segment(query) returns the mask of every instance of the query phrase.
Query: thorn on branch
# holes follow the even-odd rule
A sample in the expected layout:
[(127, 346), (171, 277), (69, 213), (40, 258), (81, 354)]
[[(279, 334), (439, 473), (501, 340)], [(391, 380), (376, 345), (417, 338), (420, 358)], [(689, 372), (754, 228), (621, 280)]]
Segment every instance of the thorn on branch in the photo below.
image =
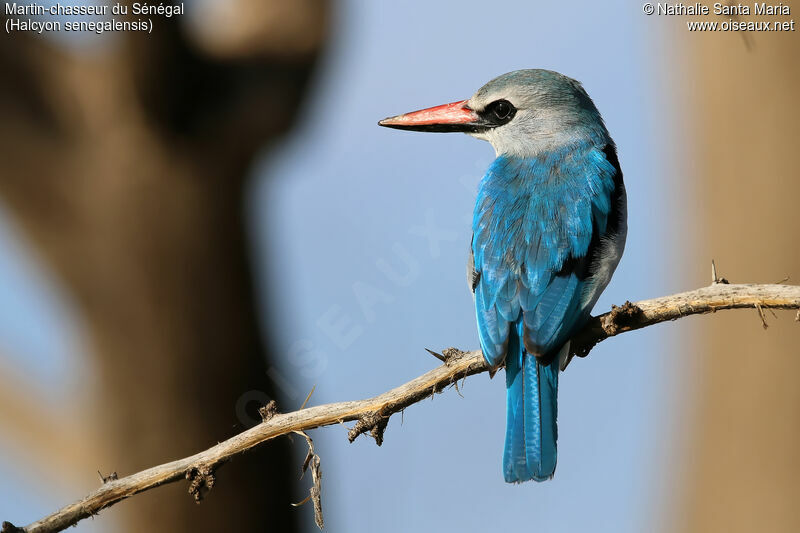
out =
[(611, 312), (602, 319), (602, 328), (608, 336), (613, 336), (627, 329), (635, 323), (642, 316), (642, 310), (628, 300), (621, 306), (612, 305)]
[(301, 478), (310, 467), (312, 475), (312, 486), (309, 490), (309, 496), (301, 502), (292, 505), (296, 507), (302, 505), (310, 500), (313, 502), (314, 509), (315, 523), (321, 531), (324, 527), (324, 521), (322, 512), (321, 497), (321, 461), (319, 457), (315, 452), (312, 439), (303, 431), (295, 431), (305, 438), (309, 448), (305, 459), (302, 466), (302, 471)]
[(383, 436), (388, 423), (389, 417), (376, 412), (366, 414), (359, 418), (354, 427), (348, 433), (348, 440), (352, 443), (359, 436), (369, 431), (371, 436), (374, 438), (377, 445), (381, 446), (383, 442)]
[(427, 348), (424, 349), (428, 352), (428, 353), (436, 358), (442, 362), (446, 364), (447, 360), (443, 355), (436, 352)]
[(766, 317), (764, 311), (762, 307), (759, 303), (756, 303), (755, 306), (756, 310), (757, 310), (762, 323), (763, 329), (768, 329), (768, 325), (766, 321)]
[(426, 348), (425, 349), (426, 351), (447, 365), (449, 365), (461, 358), (464, 354), (468, 353), (453, 347), (443, 349), (441, 354)]
[(729, 282), (726, 278), (722, 278), (718, 277), (714, 260), (712, 259), (711, 265), (712, 271), (712, 285), (715, 284), (729, 284)]
[(309, 401), (315, 390), (316, 386), (316, 384), (312, 386), (312, 387), (306, 398), (299, 409), (300, 410), (304, 409)]
[(275, 400), (271, 400), (264, 406), (260, 407), (258, 411), (262, 419), (262, 422), (266, 422), (273, 418), (278, 412), (277, 408), (277, 404)]
[(199, 504), (208, 492), (212, 489), (215, 482), (215, 478), (213, 468), (207, 465), (199, 465), (188, 469), (185, 476), (190, 482), (188, 492), (194, 498), (195, 502)]
[(105, 484), (111, 481), (119, 480), (118, 479), (118, 475), (116, 471), (115, 471), (111, 473), (107, 476), (105, 476), (98, 470), (97, 472), (103, 484)]
[(464, 397), (459, 388), (458, 382), (458, 378), (456, 377), (457, 378), (453, 379), (452, 383), (454, 386), (456, 391), (460, 397), (464, 398)]

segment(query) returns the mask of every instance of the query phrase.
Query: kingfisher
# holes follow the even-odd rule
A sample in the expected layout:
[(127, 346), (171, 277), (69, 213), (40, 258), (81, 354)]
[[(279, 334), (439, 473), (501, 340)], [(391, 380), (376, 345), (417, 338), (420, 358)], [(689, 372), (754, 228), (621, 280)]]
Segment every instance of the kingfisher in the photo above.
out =
[(627, 231), (626, 192), (615, 145), (596, 106), (578, 81), (556, 72), (537, 68), (506, 73), (484, 84), (470, 99), (394, 116), (380, 121), (381, 126), (422, 132), (462, 132), (491, 143), (497, 155), (479, 184), (473, 218), (467, 278), (474, 299), (480, 343), (485, 361), (494, 370), (505, 364), (507, 396), (506, 429), (502, 470), (506, 482), (543, 481), (554, 477), (557, 455), (557, 394), (559, 374), (570, 360), (570, 340), (590, 318), (590, 312), (610, 280), (623, 254)]

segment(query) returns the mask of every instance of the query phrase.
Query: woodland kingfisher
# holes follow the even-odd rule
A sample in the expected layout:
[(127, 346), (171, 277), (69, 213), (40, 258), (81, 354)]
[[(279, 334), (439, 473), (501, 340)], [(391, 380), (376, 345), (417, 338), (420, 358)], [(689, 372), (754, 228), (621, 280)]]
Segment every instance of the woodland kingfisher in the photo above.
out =
[(622, 256), (627, 233), (625, 188), (615, 146), (594, 103), (578, 81), (550, 70), (530, 69), (502, 74), (479, 89), (470, 99), (399, 115), (379, 121), (380, 126), (424, 132), (463, 132), (492, 144), (497, 156), (480, 182), (473, 217), (467, 280), (474, 297), (480, 343), (485, 360), (493, 369), (506, 364), (507, 411), (503, 471), (506, 482), (543, 481), (553, 477), (556, 465), (558, 379), (570, 356), (570, 338), (588, 321), (593, 306), (608, 283)]

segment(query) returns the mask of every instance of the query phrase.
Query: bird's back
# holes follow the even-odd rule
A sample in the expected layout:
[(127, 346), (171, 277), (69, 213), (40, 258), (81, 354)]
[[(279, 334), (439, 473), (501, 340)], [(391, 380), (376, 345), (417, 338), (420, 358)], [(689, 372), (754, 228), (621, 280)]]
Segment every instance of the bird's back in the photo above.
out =
[(585, 318), (595, 294), (585, 295), (586, 287), (598, 292), (605, 286), (592, 285), (593, 266), (598, 262), (593, 252), (607, 231), (619, 180), (615, 179), (619, 172), (600, 147), (584, 143), (563, 150), (528, 159), (499, 156), (481, 182), (473, 222), (473, 243), (474, 267), (480, 274), (480, 282), (476, 287), (476, 303), (482, 340), (488, 349), (488, 358), (498, 362), (504, 360), (508, 334), (520, 315), (524, 320), (524, 344), (529, 353), (542, 357), (558, 350)]

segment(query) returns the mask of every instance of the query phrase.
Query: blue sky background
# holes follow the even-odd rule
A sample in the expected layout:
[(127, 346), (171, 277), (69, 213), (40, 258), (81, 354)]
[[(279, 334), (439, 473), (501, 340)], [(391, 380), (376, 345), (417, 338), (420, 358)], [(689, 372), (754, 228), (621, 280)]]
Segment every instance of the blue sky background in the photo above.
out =
[[(312, 404), (369, 397), (416, 377), (437, 364), (422, 348), (478, 348), (472, 302), (464, 277), (476, 185), (494, 156), (490, 145), (463, 135), (417, 134), (378, 128), (375, 122), (385, 116), (466, 98), (492, 77), (517, 68), (551, 68), (581, 80), (604, 116), (618, 147), (629, 195), (629, 238), (625, 257), (596, 310), (685, 288), (675, 265), (686, 261), (678, 244), (685, 228), (670, 222), (685, 186), (677, 180), (674, 107), (669, 82), (673, 72), (664, 31), (630, 2), (362, 2), (340, 1), (333, 23), (332, 37), (298, 127), (286, 141), (270, 148), (256, 166), (248, 201), (257, 270), (263, 277), (261, 304), (271, 310), (283, 360), (270, 371), (294, 408), (316, 384)], [(468, 531), (505, 530), (633, 532), (663, 528), (675, 474), (671, 444), (684, 395), (672, 354), (680, 348), (672, 325), (624, 335), (599, 345), (588, 359), (575, 361), (561, 378), (559, 400), (559, 463), (554, 481), (507, 486), (501, 475), (505, 401), (504, 378), (469, 377), (459, 395), (452, 389), (391, 419), (382, 448), (366, 437), (348, 445), (345, 426), (312, 431), (323, 466), (323, 502), (328, 531)], [(19, 372), (52, 386), (51, 396), (69, 395), (82, 374), (79, 320), (6, 216), (0, 220), (0, 355)], [(0, 464), (0, 518), (35, 517), (79, 496), (74, 487), (50, 487), (33, 480), (24, 466), (4, 452)], [(12, 450), (0, 430), (0, 449)], [(311, 508), (300, 508), (310, 527)]]

